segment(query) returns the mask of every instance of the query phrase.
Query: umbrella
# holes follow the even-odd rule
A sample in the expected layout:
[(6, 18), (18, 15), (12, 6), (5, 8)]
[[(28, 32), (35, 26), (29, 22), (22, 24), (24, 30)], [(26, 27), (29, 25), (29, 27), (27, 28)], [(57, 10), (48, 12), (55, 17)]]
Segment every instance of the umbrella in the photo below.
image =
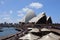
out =
[(58, 40), (48, 35), (46, 35), (44, 36), (40, 39), (37, 40)]
[(29, 33), (24, 36), (18, 39), (23, 39), (24, 40), (25, 39), (32, 40), (40, 38), (39, 36), (36, 36), (30, 33)]
[(42, 28), (41, 31), (52, 31), (46, 28)]
[(31, 32), (39, 32), (39, 29), (37, 28), (29, 28), (33, 30), (28, 31)]
[(59, 40), (60, 38), (60, 36), (56, 35), (52, 33), (50, 33), (44, 36), (40, 39), (38, 40)]
[(53, 33), (51, 33), (47, 34), (54, 38), (59, 39), (60, 39), (60, 36), (57, 35)]

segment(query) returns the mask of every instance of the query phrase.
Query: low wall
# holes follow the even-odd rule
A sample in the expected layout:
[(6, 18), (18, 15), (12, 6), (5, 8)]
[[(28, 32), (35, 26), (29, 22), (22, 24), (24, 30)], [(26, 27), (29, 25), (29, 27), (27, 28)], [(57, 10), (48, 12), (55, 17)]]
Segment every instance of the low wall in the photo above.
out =
[(0, 40), (18, 40), (20, 38), (18, 37), (22, 37), (20, 36), (24, 34), (22, 32), (18, 32), (18, 33), (11, 35), (4, 37), (0, 38)]

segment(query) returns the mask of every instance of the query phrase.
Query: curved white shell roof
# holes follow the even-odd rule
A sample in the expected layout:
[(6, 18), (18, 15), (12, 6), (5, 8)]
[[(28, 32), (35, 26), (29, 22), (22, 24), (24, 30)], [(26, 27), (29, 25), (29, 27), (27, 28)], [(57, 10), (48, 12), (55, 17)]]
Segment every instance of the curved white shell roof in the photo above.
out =
[(40, 19), (45, 16), (45, 13), (43, 12), (40, 14), (36, 17), (35, 17), (28, 21), (31, 22), (35, 22), (35, 23)]
[(51, 17), (47, 17), (47, 20), (46, 18), (47, 23), (52, 23), (52, 21)]
[(31, 19), (36, 16), (33, 10), (28, 10), (26, 16), (19, 22), (26, 22), (26, 23)]
[(50, 15), (48, 18), (47, 16), (47, 20), (49, 20), (50, 17), (51, 19)]
[[(26, 22), (33, 23), (31, 22), (37, 23), (42, 17), (44, 21), (45, 20), (46, 19), (47, 24), (48, 22), (50, 23), (52, 23), (52, 22), (51, 17), (47, 17), (46, 16), (45, 13), (46, 12), (43, 12), (36, 16), (37, 15), (35, 15), (33, 10), (28, 10), (26, 16), (21, 20), (19, 21), (22, 22), (28, 23)], [(45, 19), (43, 18), (46, 17), (46, 18)], [(51, 21), (51, 22), (50, 22), (50, 21)]]

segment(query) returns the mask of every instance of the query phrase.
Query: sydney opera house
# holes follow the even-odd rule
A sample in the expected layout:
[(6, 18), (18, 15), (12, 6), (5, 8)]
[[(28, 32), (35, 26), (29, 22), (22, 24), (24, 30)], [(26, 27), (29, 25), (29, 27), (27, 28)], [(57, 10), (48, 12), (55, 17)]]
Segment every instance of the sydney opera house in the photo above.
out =
[[(31, 10), (27, 12), (27, 15), (20, 22), (22, 23), (26, 23), (29, 24), (29, 23), (34, 23), (35, 24), (29, 25), (28, 27), (27, 26), (24, 26), (23, 28), (27, 27), (27, 29), (28, 31), (21, 37), (19, 39), (21, 40), (60, 40), (60, 30), (52, 28), (52, 26), (48, 24), (54, 24), (52, 23), (52, 20), (50, 16), (48, 17), (46, 16), (45, 12), (43, 12), (37, 15), (32, 11)], [(45, 27), (41, 26), (40, 24), (43, 24)], [(36, 26), (36, 25), (40, 25), (40, 26)], [(49, 25), (49, 26), (45, 26), (45, 25)], [(33, 27), (31, 27), (33, 25)], [(56, 36), (57, 34), (58, 36)], [(26, 24), (25, 24), (26, 25)], [(45, 24), (45, 25), (44, 24)], [(35, 25), (35, 26), (34, 26)]]
[(51, 17), (47, 17), (45, 13), (46, 12), (43, 12), (37, 15), (33, 12), (35, 11), (29, 10), (22, 20), (20, 20), (20, 22), (29, 23), (42, 24), (47, 24), (45, 23), (50, 24), (52, 23), (52, 21)]

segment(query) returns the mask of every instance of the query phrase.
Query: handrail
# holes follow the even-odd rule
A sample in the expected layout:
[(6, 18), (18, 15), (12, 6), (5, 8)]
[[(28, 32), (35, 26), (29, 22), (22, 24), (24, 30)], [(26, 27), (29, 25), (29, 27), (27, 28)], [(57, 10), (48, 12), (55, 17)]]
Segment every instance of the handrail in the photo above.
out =
[(20, 35), (18, 34), (22, 35), (22, 32), (18, 32), (18, 33), (11, 35), (8, 37), (3, 38), (0, 40), (5, 40), (10, 39), (14, 40), (12, 38), (18, 39), (16, 38)]

